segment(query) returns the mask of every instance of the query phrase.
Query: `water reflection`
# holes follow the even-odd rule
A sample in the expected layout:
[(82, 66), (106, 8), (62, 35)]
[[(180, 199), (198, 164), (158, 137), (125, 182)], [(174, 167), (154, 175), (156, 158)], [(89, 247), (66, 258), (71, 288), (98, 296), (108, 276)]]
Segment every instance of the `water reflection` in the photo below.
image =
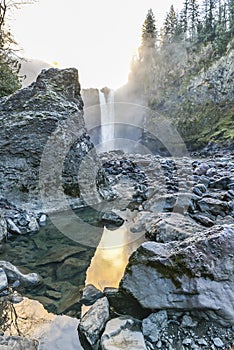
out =
[(99, 289), (103, 289), (106, 287), (118, 287), (119, 282), (123, 275), (126, 266), (128, 262), (129, 257), (133, 251), (135, 251), (144, 240), (142, 233), (133, 233), (129, 231), (127, 223), (116, 230), (112, 231), (109, 230), (104, 227), (103, 235), (92, 259), (90, 266), (87, 271), (86, 280), (86, 284), (90, 283), (94, 285)]
[(7, 321), (4, 325), (1, 325), (1, 331), (4, 331), (5, 335), (17, 336), (17, 335), (33, 339), (39, 339), (39, 350), (79, 350), (83, 349), (80, 344), (77, 332), (78, 320), (67, 316), (57, 316), (51, 313), (48, 313), (38, 301), (25, 298), (22, 302), (18, 304), (2, 303), (2, 308), (1, 313)]

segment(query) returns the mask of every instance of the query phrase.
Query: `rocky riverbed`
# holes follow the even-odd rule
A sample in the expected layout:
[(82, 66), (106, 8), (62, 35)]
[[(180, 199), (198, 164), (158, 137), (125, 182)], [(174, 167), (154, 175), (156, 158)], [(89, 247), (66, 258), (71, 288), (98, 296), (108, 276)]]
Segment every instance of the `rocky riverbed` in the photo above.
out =
[[(131, 256), (118, 289), (105, 289), (103, 297), (94, 303), (90, 311), (82, 318), (79, 331), (85, 347), (108, 349), (179, 349), (230, 349), (234, 344), (234, 297), (233, 293), (234, 239), (234, 200), (234, 154), (217, 152), (211, 156), (196, 158), (167, 159), (151, 155), (129, 155), (112, 152), (111, 154), (103, 154), (102, 159), (107, 175), (117, 191), (122, 189), (127, 207), (136, 209), (130, 223), (132, 233), (144, 232), (146, 241)], [(125, 212), (121, 211), (122, 203), (119, 199), (119, 215), (129, 219)]]
[[(41, 73), (34, 84), (0, 101), (1, 139), (0, 162), (0, 235), (1, 251), (0, 272), (1, 326), (0, 348), (4, 349), (34, 350), (42, 346), (41, 338), (32, 332), (7, 334), (4, 308), (10, 307), (14, 315), (15, 305), (22, 305), (24, 295), (40, 300), (51, 313), (70, 315), (69, 324), (77, 324), (79, 336), (84, 349), (124, 349), (128, 350), (145, 349), (187, 350), (230, 349), (234, 346), (234, 186), (234, 151), (211, 147), (189, 157), (172, 158), (149, 154), (128, 154), (121, 151), (106, 152), (97, 156), (84, 124), (78, 77), (76, 69), (61, 70), (51, 69)], [(79, 214), (72, 209), (89, 206), (88, 215)], [(115, 280), (100, 277), (102, 270), (110, 271)], [(81, 304), (92, 306), (82, 317)], [(98, 261), (98, 248), (105, 252)], [(97, 265), (91, 272), (91, 261)], [(52, 222), (58, 231), (52, 229)]]

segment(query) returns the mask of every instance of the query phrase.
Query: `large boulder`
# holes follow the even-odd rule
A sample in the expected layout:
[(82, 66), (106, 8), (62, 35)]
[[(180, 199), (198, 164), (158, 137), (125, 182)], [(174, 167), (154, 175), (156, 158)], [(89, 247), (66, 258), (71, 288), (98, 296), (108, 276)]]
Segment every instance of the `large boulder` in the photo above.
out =
[(86, 130), (83, 115), (83, 102), (80, 95), (80, 86), (78, 78), (78, 71), (74, 68), (60, 70), (53, 68), (41, 72), (36, 81), (29, 86), (16, 92), (11, 96), (0, 99), (0, 121), (1, 125), (0, 136), (0, 190), (3, 196), (14, 203), (30, 203), (31, 207), (38, 209), (41, 205), (39, 198), (40, 193), (46, 198), (47, 204), (51, 202), (58, 206), (63, 207), (64, 194), (70, 198), (83, 197), (83, 201), (100, 201), (98, 187), (105, 183), (105, 177), (99, 169), (100, 165), (95, 151)]
[(195, 234), (181, 242), (162, 243), (150, 242), (143, 243), (131, 257), (123, 278), (120, 284), (120, 289), (133, 297), (145, 308), (153, 310), (161, 310), (166, 309), (199, 311), (200, 315), (218, 322), (223, 325), (232, 325), (234, 321), (234, 257), (233, 253), (234, 249), (234, 225), (215, 226), (201, 233)]

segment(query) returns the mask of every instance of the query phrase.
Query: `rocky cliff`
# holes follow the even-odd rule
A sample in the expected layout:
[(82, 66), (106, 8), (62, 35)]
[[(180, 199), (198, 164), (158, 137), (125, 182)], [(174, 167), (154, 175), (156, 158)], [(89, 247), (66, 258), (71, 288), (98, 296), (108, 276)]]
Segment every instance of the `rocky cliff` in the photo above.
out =
[[(234, 74), (234, 46), (233, 41), (230, 41), (224, 54), (220, 58), (215, 54), (211, 44), (203, 45), (196, 47), (190, 46), (185, 42), (173, 45), (160, 51), (155, 53), (155, 62), (153, 67), (144, 67), (142, 63), (138, 63), (139, 67), (130, 77), (129, 83), (127, 85), (131, 92), (130, 96), (138, 96), (140, 102), (144, 94), (147, 105), (153, 113), (149, 112), (145, 117), (143, 136), (141, 142), (149, 146), (153, 152), (160, 153), (160, 146), (157, 138), (153, 137), (157, 128), (158, 120), (158, 116), (168, 119), (177, 129), (186, 145), (189, 150), (196, 150), (204, 147), (210, 142), (232, 147), (234, 138), (233, 130), (234, 126), (233, 113), (234, 115), (234, 106), (233, 102), (234, 90), (233, 78)], [(145, 75), (139, 80), (140, 73), (142, 69), (146, 70)], [(145, 86), (149, 79), (151, 83)]]
[(99, 162), (84, 123), (83, 112), (83, 103), (80, 93), (80, 87), (77, 70), (73, 68), (61, 70), (52, 68), (47, 70), (43, 70), (34, 83), (10, 96), (0, 99), (0, 121), (1, 125), (0, 136), (0, 190), (2, 196), (17, 204), (28, 204), (31, 208), (38, 209), (42, 207), (41, 195), (51, 208), (63, 208), (63, 201), (67, 199), (78, 198), (85, 203), (86, 199), (96, 201), (101, 200), (97, 189), (106, 181), (99, 169)]

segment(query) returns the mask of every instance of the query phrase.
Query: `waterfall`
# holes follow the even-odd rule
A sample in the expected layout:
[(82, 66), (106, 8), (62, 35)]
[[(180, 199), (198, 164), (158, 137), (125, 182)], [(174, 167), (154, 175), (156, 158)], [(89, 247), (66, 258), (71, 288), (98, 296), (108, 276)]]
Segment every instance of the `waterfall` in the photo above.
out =
[(103, 91), (99, 90), (99, 97), (101, 116), (101, 151), (106, 151), (113, 150), (114, 148), (114, 122), (115, 118), (114, 105), (114, 90), (110, 90), (102, 92)]

